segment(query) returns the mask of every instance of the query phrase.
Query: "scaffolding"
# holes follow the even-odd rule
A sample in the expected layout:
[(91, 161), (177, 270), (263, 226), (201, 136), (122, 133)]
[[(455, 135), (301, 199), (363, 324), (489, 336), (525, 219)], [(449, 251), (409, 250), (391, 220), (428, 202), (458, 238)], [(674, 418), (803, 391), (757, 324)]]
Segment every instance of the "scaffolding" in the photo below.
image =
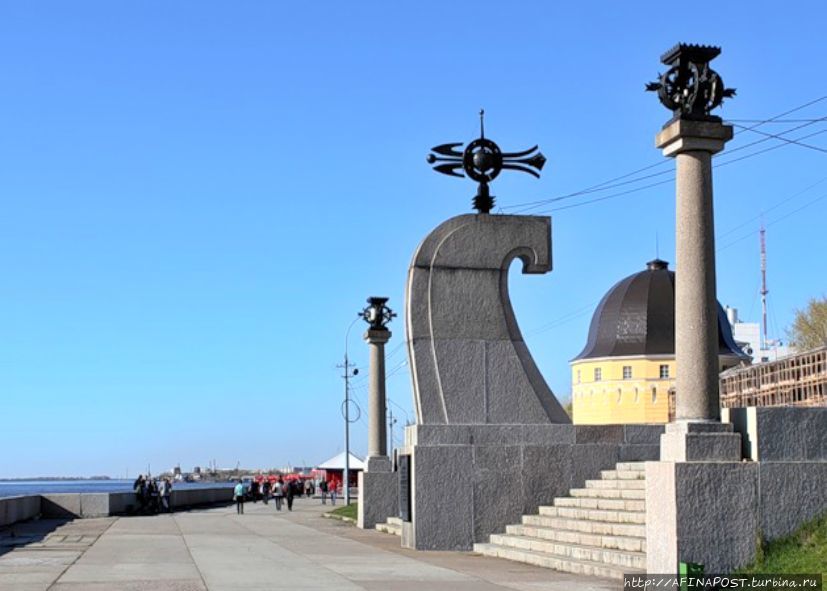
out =
[(727, 408), (754, 406), (787, 406), (804, 407), (827, 406), (827, 346), (817, 348), (774, 361), (750, 366), (730, 369), (720, 374), (720, 392), (721, 406)]

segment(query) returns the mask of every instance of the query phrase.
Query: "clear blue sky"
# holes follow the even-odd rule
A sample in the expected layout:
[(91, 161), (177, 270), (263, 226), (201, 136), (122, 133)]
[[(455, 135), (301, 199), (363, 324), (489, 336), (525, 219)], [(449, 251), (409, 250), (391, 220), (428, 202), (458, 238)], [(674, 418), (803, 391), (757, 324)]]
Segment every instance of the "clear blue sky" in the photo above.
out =
[[(491, 186), (502, 207), (565, 195), (663, 160), (652, 140), (669, 115), (643, 86), (660, 72), (659, 55), (678, 41), (718, 44), (725, 50), (714, 66), (739, 95), (719, 112), (730, 119), (767, 119), (827, 94), (822, 72), (827, 50), (824, 2), (721, 2), (680, 7), (659, 2), (292, 2), (5, 2), (0, 10), (0, 422), (0, 476), (135, 474), (151, 462), (154, 471), (174, 465), (271, 466), (320, 462), (342, 449), (342, 381), (334, 365), (341, 362), (347, 328), (368, 295), (384, 295), (402, 313), (406, 270), (417, 243), (442, 220), (469, 211), (474, 184), (433, 173), (424, 160), (431, 145), (476, 138), (479, 107), (487, 109), (486, 133), (508, 151), (539, 144), (549, 160), (541, 180), (506, 173)], [(761, 212), (768, 227), (771, 333), (782, 338), (796, 308), (825, 292), (827, 181), (827, 153), (788, 145), (720, 168), (715, 173), (719, 300), (739, 308), (746, 321), (759, 319), (758, 225)], [(569, 361), (583, 347), (592, 309), (607, 288), (654, 257), (657, 234), (661, 258), (674, 261), (674, 187), (669, 183), (598, 202), (552, 212), (554, 271), (546, 276), (512, 275), (512, 295), (522, 330), (547, 381), (562, 400), (569, 396)], [(389, 397), (412, 413), (401, 314), (388, 345)], [(540, 213), (670, 178), (668, 174), (603, 192), (575, 197), (536, 209)], [(361, 322), (350, 333), (351, 358), (367, 371)], [(827, 100), (787, 116), (807, 120), (827, 115)], [(363, 454), (367, 430), (363, 419), (353, 427), (353, 448)], [(727, 147), (731, 150), (762, 137), (743, 131)], [(789, 134), (790, 139), (827, 129), (822, 122)], [(758, 129), (777, 134), (797, 124), (772, 123)], [(364, 379), (355, 381), (356, 399), (367, 402)], [(827, 133), (803, 141), (827, 149)], [(731, 157), (780, 144), (773, 139)], [(670, 162), (641, 174), (670, 170)]]

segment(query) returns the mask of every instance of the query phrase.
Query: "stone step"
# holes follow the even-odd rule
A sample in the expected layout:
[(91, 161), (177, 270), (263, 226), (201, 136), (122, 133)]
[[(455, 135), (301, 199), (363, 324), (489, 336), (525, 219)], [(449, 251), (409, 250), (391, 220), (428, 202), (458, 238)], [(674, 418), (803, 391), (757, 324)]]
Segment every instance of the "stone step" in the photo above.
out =
[(398, 536), (401, 536), (401, 532), (402, 528), (401, 523), (397, 524), (391, 523), (390, 519), (385, 523), (380, 523), (376, 524), (375, 529), (381, 532)]
[(572, 507), (541, 506), (538, 514), (551, 517), (562, 517), (574, 519), (581, 519), (595, 521), (618, 523), (625, 523), (644, 524), (646, 513), (642, 511), (612, 510), (592, 509), (583, 509)]
[(585, 480), (585, 488), (619, 489), (636, 489), (641, 490), (645, 489), (645, 479), (623, 480), (612, 479), (614, 480)]
[(519, 535), (501, 534), (493, 534), (490, 538), (490, 544), (542, 553), (563, 558), (584, 561), (635, 569), (645, 569), (645, 554), (638, 552), (632, 552), (581, 545)]
[[(624, 499), (641, 500), (645, 499), (645, 489), (629, 489), (607, 488), (577, 488), (569, 490), (572, 497), (588, 498), (617, 499)], [(631, 482), (638, 482), (636, 481), (628, 481)]]
[(637, 571), (623, 567), (619, 567), (588, 561), (569, 559), (537, 552), (482, 543), (474, 545), (474, 551), (486, 556), (502, 558), (571, 573), (615, 579), (622, 579), (624, 574), (638, 574)]
[(645, 471), (645, 462), (622, 462), (617, 464), (616, 465), (616, 470), (627, 471)]
[(401, 518), (397, 517), (390, 517), (386, 520), (387, 524), (401, 527), (403, 522)]
[(617, 469), (615, 470), (602, 470), (600, 473), (602, 480), (643, 480), (645, 477), (645, 472), (640, 470), (623, 470)]
[(645, 500), (611, 499), (580, 497), (557, 497), (553, 502), (555, 507), (571, 507), (585, 509), (595, 509), (627, 511), (636, 511), (641, 512), (645, 511)]
[(506, 526), (506, 534), (530, 537), (594, 547), (635, 552), (646, 552), (646, 538), (638, 537), (597, 534), (578, 531), (520, 524)]
[(560, 517), (553, 517), (541, 515), (524, 515), (522, 519), (522, 525), (549, 528), (594, 534), (645, 538), (645, 525), (639, 524), (609, 522), (573, 519)]

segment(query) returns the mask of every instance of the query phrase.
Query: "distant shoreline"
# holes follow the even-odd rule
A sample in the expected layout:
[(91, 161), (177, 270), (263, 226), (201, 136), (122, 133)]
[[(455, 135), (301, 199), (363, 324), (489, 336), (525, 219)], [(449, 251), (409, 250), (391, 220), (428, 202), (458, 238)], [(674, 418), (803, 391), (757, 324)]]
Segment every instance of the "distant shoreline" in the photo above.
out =
[(26, 482), (49, 481), (83, 481), (94, 480), (98, 481), (105, 480), (112, 480), (112, 478), (108, 476), (73, 477), (46, 476), (48, 477), (30, 477), (8, 478), (0, 478), (0, 482)]

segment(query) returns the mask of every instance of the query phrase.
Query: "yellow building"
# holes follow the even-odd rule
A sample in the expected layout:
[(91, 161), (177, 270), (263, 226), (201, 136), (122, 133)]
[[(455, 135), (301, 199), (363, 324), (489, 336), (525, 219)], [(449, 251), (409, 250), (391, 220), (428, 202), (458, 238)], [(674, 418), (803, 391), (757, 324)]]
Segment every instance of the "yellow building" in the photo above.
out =
[[(609, 290), (598, 305), (591, 322), (587, 344), (578, 356), (571, 362), (573, 422), (577, 424), (661, 423), (668, 422), (674, 413), (674, 381), (676, 370), (674, 347), (674, 288), (675, 274), (665, 261), (657, 259), (647, 263), (646, 269), (621, 280)], [(736, 345), (723, 309), (718, 304), (720, 371), (750, 360)]]

